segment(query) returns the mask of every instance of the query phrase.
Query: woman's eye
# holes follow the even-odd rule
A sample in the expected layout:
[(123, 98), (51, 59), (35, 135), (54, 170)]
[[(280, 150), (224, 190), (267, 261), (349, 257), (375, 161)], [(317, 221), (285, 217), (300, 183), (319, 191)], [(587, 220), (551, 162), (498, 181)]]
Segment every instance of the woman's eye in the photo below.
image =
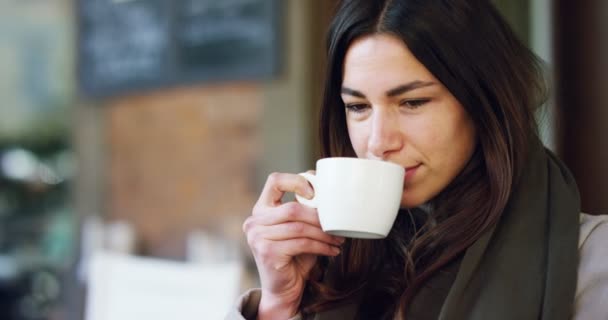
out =
[(406, 107), (410, 109), (415, 109), (420, 107), (429, 102), (430, 99), (417, 99), (413, 100), (405, 100), (401, 102), (401, 105)]
[(368, 105), (364, 104), (349, 104), (351, 105), (346, 105), (345, 108), (350, 112), (361, 113), (365, 111), (368, 107)]

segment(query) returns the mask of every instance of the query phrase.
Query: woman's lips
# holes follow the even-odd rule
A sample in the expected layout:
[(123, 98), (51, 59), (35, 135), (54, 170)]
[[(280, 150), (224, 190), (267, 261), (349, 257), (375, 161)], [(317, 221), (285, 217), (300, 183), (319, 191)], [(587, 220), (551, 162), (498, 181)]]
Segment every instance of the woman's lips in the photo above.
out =
[(418, 168), (419, 168), (421, 164), (419, 164), (414, 166), (408, 167), (405, 168), (406, 171), (405, 176), (405, 180), (411, 180), (411, 179), (416, 172)]

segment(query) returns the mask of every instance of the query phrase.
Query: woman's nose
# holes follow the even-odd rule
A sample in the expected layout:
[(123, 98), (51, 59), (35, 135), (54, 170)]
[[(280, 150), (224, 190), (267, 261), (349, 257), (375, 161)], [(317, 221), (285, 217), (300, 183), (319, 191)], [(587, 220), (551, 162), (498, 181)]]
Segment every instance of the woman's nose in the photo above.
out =
[(373, 114), (368, 139), (368, 158), (382, 160), (387, 160), (391, 154), (397, 152), (401, 149), (403, 144), (400, 131), (397, 114), (396, 116), (386, 111), (380, 111)]

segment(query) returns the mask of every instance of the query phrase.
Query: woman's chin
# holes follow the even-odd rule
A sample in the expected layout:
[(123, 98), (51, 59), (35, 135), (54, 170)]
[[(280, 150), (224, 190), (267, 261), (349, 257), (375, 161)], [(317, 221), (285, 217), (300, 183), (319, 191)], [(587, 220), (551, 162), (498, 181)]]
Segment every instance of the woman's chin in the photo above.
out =
[[(413, 192), (413, 188), (406, 188), (402, 195), (400, 204), (400, 208), (405, 209), (418, 207), (427, 203), (433, 199), (436, 194), (431, 192)], [(422, 191), (421, 187), (416, 189), (416, 191)]]
[(403, 194), (401, 200), (400, 206), (402, 209), (413, 208), (417, 207), (425, 203), (424, 199), (417, 199), (411, 195), (405, 196), (407, 195)]

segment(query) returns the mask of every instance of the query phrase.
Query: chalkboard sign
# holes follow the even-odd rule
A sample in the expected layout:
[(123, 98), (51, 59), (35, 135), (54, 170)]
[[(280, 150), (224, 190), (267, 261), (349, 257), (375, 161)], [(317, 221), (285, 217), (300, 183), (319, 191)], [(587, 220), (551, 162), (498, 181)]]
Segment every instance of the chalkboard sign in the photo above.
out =
[(78, 70), (80, 90), (83, 95), (96, 97), (112, 95), (130, 91), (198, 81), (220, 81), (267, 78), (275, 74), (279, 67), (279, 30), (280, 0), (78, 0), (79, 33), (78, 50), (79, 66)]

